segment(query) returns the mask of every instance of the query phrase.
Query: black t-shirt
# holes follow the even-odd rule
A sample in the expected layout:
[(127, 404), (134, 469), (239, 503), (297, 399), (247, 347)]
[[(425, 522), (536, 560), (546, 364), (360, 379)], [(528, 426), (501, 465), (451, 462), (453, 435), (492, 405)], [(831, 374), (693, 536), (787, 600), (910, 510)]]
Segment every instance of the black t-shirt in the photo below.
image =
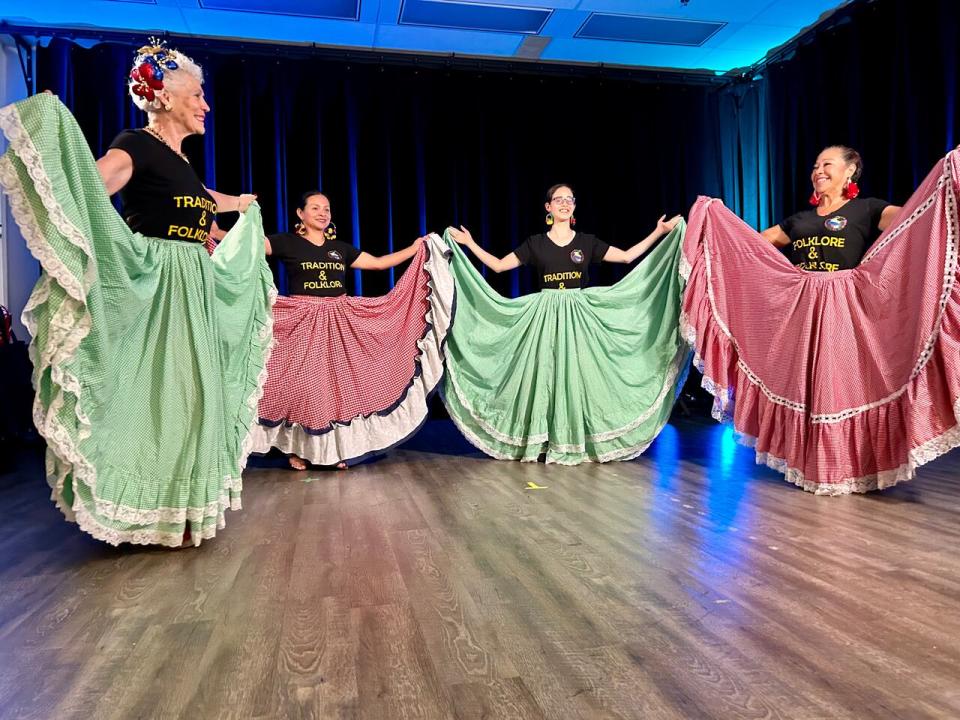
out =
[(193, 168), (162, 142), (143, 130), (125, 130), (118, 135), (110, 146), (127, 152), (133, 161), (133, 176), (120, 193), (124, 219), (132, 230), (153, 237), (205, 243), (217, 210), (214, 200), (206, 190)]
[(858, 265), (869, 248), (880, 234), (878, 227), (882, 212), (890, 204), (877, 198), (854, 198), (827, 216), (818, 215), (815, 209), (801, 211), (781, 221), (779, 225), (791, 241), (787, 256), (795, 266), (810, 271), (833, 271), (853, 268)]
[(346, 293), (346, 271), (362, 252), (350, 244), (336, 240), (327, 240), (321, 245), (316, 245), (299, 235), (290, 233), (280, 233), (268, 236), (271, 246), (272, 256), (283, 263), (287, 272), (288, 290), (291, 295), (338, 296)]
[(593, 235), (576, 232), (572, 240), (565, 246), (558, 246), (545, 234), (538, 234), (530, 237), (513, 251), (523, 265), (532, 265), (536, 270), (540, 289), (570, 289), (586, 287), (589, 280), (588, 268), (591, 263), (600, 263), (610, 246)]

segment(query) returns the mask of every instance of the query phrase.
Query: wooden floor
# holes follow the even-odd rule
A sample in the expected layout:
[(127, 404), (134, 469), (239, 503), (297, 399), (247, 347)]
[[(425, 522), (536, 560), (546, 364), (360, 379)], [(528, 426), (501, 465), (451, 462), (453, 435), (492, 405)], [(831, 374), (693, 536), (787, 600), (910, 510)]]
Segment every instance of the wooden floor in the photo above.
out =
[(805, 494), (762, 467), (722, 427), (686, 421), (670, 426), (640, 461), (570, 468), (494, 461), (469, 451), (446, 423), (431, 423), (411, 447), (346, 472), (291, 473), (278, 468), (254, 468), (245, 473), (244, 511), (228, 514), (226, 530), (197, 550), (112, 549), (83, 535), (51, 506), (37, 463), (22, 463), (17, 475), (0, 476), (0, 715), (4, 718), (424, 718), (857, 719), (960, 718), (960, 452), (927, 466), (913, 482), (882, 493), (835, 498)]

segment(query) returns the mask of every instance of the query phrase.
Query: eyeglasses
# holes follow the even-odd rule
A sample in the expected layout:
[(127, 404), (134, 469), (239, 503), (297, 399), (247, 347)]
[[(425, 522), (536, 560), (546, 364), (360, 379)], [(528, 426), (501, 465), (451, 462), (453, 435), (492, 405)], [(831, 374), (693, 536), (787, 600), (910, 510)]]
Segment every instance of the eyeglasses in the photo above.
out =
[(551, 199), (551, 202), (560, 205), (575, 205), (576, 203), (575, 197), (571, 196), (556, 196)]

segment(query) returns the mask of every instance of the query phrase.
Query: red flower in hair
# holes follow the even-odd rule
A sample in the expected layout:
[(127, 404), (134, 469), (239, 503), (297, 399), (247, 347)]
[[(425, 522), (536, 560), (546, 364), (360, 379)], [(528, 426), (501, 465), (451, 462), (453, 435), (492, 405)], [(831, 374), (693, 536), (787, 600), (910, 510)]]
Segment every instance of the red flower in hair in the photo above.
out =
[(154, 91), (162, 89), (163, 85), (162, 81), (156, 78), (153, 66), (147, 62), (143, 62), (131, 71), (130, 76), (134, 83), (131, 88), (132, 92), (136, 95), (144, 98), (148, 101), (152, 102), (156, 96)]
[(130, 89), (133, 94), (152, 102), (156, 97), (156, 92), (164, 88), (164, 76), (165, 70), (177, 70), (179, 66), (177, 60), (180, 56), (176, 51), (166, 48), (164, 41), (151, 37), (150, 44), (141, 47), (137, 54), (134, 68), (130, 73), (131, 82)]
[(155, 90), (159, 90), (163, 89), (163, 83), (161, 78), (157, 76), (156, 69), (151, 62), (144, 62), (139, 65), (137, 69), (142, 80), (145, 83)]

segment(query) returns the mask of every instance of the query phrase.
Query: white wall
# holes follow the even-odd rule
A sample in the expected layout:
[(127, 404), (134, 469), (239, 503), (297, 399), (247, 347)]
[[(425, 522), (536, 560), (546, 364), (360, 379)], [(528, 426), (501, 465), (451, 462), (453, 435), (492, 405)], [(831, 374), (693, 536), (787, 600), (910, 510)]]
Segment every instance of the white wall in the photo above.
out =
[[(29, 340), (26, 329), (20, 322), (20, 316), (40, 272), (39, 265), (29, 252), (22, 236), (11, 215), (6, 195), (0, 194), (0, 303), (8, 307), (14, 317), (14, 331), (20, 340)], [(0, 107), (27, 97), (27, 90), (15, 43), (9, 36), (0, 35)], [(5, 151), (8, 144), (0, 133), (0, 152)]]

